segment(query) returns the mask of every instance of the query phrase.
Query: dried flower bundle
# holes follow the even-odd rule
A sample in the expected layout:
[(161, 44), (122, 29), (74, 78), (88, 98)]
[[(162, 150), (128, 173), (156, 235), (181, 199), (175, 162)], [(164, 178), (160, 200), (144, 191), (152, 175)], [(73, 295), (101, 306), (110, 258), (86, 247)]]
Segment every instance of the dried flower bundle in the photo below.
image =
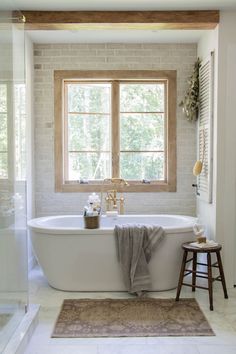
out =
[(184, 99), (180, 102), (179, 107), (183, 107), (183, 111), (189, 121), (196, 121), (198, 117), (199, 99), (199, 70), (201, 62), (199, 58), (198, 58), (194, 65), (194, 69), (192, 74), (188, 81), (189, 86), (186, 92)]

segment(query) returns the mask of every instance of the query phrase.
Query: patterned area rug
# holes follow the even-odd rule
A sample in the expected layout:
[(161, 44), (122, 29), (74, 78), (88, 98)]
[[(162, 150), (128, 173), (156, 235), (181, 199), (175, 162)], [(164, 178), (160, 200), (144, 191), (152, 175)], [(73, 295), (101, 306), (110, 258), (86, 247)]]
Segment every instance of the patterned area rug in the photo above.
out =
[(96, 337), (136, 337), (159, 336), (211, 336), (215, 335), (195, 299), (180, 299), (178, 303), (173, 299), (136, 298), (134, 299), (103, 299), (99, 300), (89, 299), (65, 300), (64, 301), (53, 332), (52, 337), (57, 338)]

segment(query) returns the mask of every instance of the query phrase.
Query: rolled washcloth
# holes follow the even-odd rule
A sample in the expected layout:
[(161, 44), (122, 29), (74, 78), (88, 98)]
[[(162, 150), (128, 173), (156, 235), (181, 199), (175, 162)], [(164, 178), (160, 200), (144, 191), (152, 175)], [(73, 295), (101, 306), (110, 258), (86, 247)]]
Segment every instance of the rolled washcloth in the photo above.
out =
[(142, 291), (151, 290), (152, 286), (148, 267), (148, 263), (150, 262), (152, 254), (155, 250), (159, 243), (164, 238), (165, 233), (161, 226), (150, 226), (134, 224), (127, 224), (125, 225), (116, 225), (114, 230), (116, 242), (118, 261), (120, 262), (124, 281), (127, 291), (131, 293), (135, 293), (141, 296)]
[(194, 242), (190, 243), (190, 245), (195, 247), (202, 248), (209, 248), (218, 246), (218, 243), (214, 242), (216, 241), (210, 240), (206, 240), (206, 242), (200, 242), (202, 243)]

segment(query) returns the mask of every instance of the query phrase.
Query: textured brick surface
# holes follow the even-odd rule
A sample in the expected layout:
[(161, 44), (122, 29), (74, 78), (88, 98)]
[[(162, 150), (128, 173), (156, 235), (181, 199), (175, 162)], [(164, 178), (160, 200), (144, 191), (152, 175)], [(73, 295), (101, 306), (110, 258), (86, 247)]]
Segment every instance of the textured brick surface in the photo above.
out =
[[(81, 213), (88, 194), (84, 193), (54, 193), (54, 107), (53, 84), (53, 70), (105, 70), (122, 70), (154, 70), (171, 69), (177, 70), (177, 104), (183, 98), (187, 85), (187, 79), (190, 75), (197, 56), (197, 48), (195, 44), (35, 44), (34, 49), (35, 79), (35, 159), (36, 179), (35, 183), (36, 195), (36, 216), (63, 214), (74, 214)], [(146, 214), (155, 213), (165, 213), (194, 215), (196, 202), (194, 192), (191, 185), (194, 181), (192, 174), (192, 168), (196, 158), (196, 127), (194, 123), (190, 123), (184, 118), (181, 108), (177, 107), (177, 193), (130, 193), (125, 195), (125, 207), (126, 213), (142, 213)]]

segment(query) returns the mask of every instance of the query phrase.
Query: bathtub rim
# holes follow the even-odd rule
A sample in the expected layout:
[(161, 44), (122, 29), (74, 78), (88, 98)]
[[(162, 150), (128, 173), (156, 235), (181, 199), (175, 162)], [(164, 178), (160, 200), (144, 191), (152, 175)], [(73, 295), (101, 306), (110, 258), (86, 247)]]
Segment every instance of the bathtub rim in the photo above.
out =
[[(77, 235), (75, 234), (83, 235), (88, 235), (109, 234), (114, 231), (114, 227), (104, 227), (96, 229), (88, 229), (76, 227), (57, 227), (42, 225), (39, 223), (41, 222), (49, 220), (61, 218), (78, 217), (83, 218), (83, 215), (80, 214), (76, 215), (55, 215), (43, 217), (35, 218), (28, 221), (27, 224), (30, 230), (41, 234), (60, 235)], [(148, 215), (142, 214), (126, 214), (121, 217), (133, 217), (131, 216), (140, 217), (169, 217), (180, 218), (184, 219), (189, 222), (184, 226), (179, 227), (173, 226), (163, 227), (166, 234), (184, 233), (193, 232), (193, 225), (197, 222), (197, 218), (192, 216), (173, 214), (146, 214)], [(102, 215), (102, 218), (108, 216)]]

